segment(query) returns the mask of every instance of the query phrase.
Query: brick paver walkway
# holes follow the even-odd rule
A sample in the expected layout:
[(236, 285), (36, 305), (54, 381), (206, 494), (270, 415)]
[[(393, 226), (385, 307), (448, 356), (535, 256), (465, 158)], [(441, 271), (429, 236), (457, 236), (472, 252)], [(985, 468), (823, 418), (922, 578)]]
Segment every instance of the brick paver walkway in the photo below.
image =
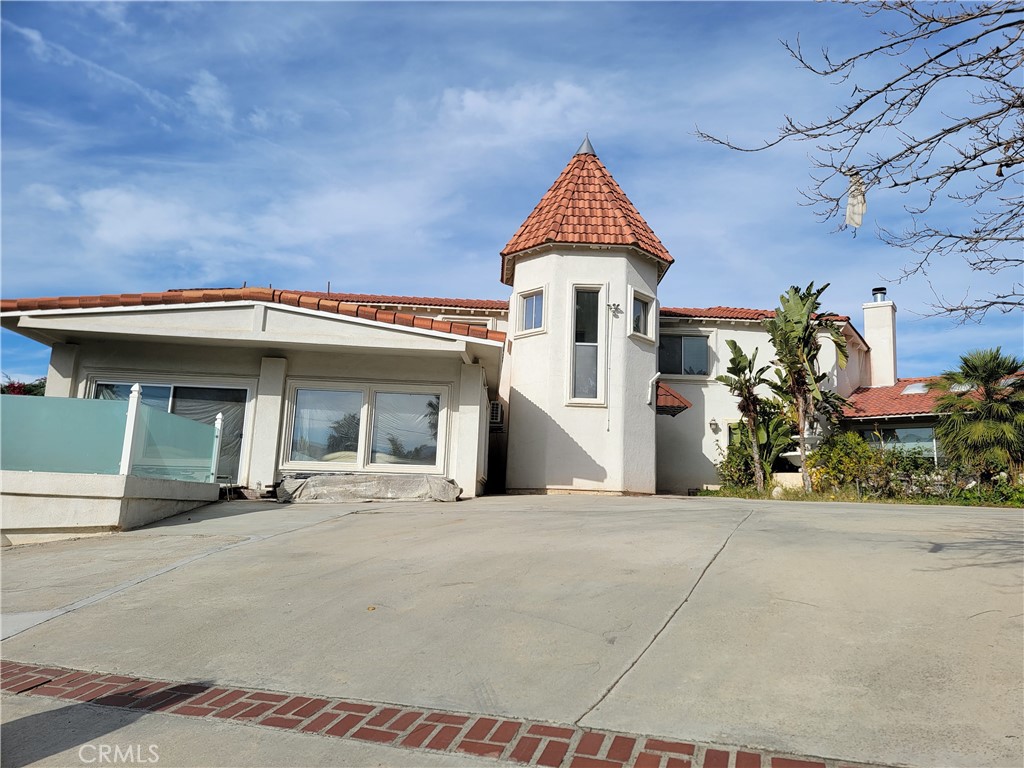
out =
[(147, 679), (4, 661), (0, 661), (0, 689), (7, 693), (44, 696), (105, 706), (191, 717), (232, 719), (255, 725), (329, 737), (355, 739), (409, 749), (459, 753), (543, 768), (801, 768), (858, 768), (864, 765), (819, 757), (795, 756), (749, 749), (679, 741), (647, 735), (614, 732), (510, 718), (278, 692)]

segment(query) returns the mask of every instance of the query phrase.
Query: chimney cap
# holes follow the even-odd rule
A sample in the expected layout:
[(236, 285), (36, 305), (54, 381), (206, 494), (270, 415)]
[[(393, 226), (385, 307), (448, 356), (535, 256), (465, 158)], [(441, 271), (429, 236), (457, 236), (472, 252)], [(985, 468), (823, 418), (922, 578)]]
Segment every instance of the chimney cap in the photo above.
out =
[(885, 301), (886, 299), (887, 289), (884, 287), (876, 287), (872, 289), (872, 296), (875, 301)]

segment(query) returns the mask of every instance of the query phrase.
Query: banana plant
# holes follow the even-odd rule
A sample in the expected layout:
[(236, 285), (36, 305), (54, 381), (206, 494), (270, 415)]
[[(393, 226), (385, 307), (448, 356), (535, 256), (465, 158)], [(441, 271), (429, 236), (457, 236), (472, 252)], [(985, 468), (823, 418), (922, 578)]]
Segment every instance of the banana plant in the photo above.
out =
[(760, 398), (756, 391), (758, 387), (769, 383), (764, 374), (772, 367), (768, 365), (758, 367), (756, 363), (758, 348), (748, 357), (734, 340), (726, 339), (731, 355), (727, 368), (727, 373), (716, 377), (718, 381), (726, 385), (734, 396), (738, 398), (738, 408), (746, 425), (750, 440), (756, 486), (759, 492), (763, 492), (765, 487), (765, 473), (762, 465), (760, 445), (763, 441), (760, 436), (764, 431), (758, 422), (758, 410)]
[(829, 314), (820, 312), (820, 296), (829, 287), (828, 283), (816, 289), (812, 281), (805, 290), (793, 285), (780, 298), (780, 303), (773, 316), (761, 322), (769, 334), (776, 352), (777, 381), (770, 384), (776, 394), (792, 404), (796, 413), (798, 430), (797, 440), (801, 458), (801, 473), (805, 491), (811, 492), (810, 478), (806, 464), (806, 442), (808, 427), (820, 413), (829, 411), (835, 404), (835, 396), (826, 393), (821, 386), (828, 375), (818, 371), (818, 356), (821, 350), (820, 334), (826, 334), (836, 348), (839, 368), (845, 368), (848, 358), (846, 342), (838, 325)]

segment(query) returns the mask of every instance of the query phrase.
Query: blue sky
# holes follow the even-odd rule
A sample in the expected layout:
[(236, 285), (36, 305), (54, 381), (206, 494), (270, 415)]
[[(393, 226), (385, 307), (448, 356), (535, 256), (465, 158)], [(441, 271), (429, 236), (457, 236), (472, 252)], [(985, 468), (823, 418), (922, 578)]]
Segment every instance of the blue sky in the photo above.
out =
[[(798, 69), (778, 42), (799, 35), (806, 44), (850, 53), (877, 40), (877, 25), (849, 7), (803, 3), (2, 3), (2, 294), (5, 298), (250, 285), (391, 294), (507, 298), (509, 290), (498, 281), (499, 252), (589, 132), (597, 153), (677, 260), (658, 290), (663, 305), (772, 307), (790, 283), (830, 282), (825, 308), (851, 315), (858, 326), (872, 287), (897, 277), (905, 255), (878, 242), (874, 228), (905, 223), (904, 198), (881, 191), (869, 195), (865, 224), (856, 237), (821, 222), (800, 202), (810, 167), (807, 146), (795, 144), (756, 155), (734, 153), (696, 140), (694, 126), (752, 144), (772, 136), (784, 117), (818, 118), (848, 96), (850, 85), (834, 86)], [(998, 345), (1018, 355), (1024, 352), (1022, 315), (991, 315), (980, 325), (924, 318), (934, 291), (949, 296), (982, 291), (996, 279), (971, 272), (956, 259), (935, 265), (927, 278), (888, 287), (899, 308), (899, 375), (926, 375), (954, 366), (962, 351)], [(1, 368), (13, 378), (29, 379), (46, 374), (47, 349), (4, 331)]]

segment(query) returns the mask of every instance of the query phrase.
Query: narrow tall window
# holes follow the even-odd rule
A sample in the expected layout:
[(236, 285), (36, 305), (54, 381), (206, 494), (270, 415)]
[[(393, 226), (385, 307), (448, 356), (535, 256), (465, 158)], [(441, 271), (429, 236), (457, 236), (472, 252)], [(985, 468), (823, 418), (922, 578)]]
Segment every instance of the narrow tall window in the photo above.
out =
[(598, 289), (577, 288), (575, 292), (573, 385), (573, 398), (584, 399), (596, 399), (598, 395), (598, 351), (599, 299), (600, 293)]

